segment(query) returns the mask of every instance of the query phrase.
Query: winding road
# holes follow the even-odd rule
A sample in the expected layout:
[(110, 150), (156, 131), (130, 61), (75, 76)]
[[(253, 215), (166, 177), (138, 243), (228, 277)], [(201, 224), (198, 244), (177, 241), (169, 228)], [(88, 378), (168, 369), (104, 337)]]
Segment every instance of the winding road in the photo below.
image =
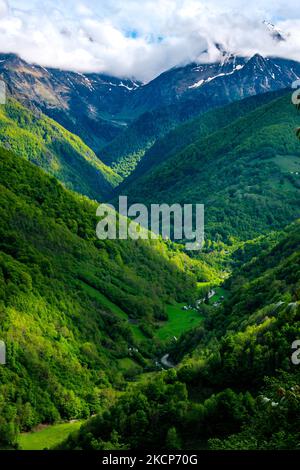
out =
[(160, 361), (162, 365), (168, 368), (173, 368), (176, 366), (170, 361), (169, 360), (169, 354), (165, 354), (161, 359)]

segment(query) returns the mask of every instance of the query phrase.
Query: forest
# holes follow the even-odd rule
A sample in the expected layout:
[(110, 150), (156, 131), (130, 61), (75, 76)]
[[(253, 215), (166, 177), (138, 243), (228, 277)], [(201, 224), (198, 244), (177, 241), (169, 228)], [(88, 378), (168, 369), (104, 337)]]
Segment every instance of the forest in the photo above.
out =
[[(30, 449), (32, 437), (39, 449), (74, 450), (256, 450), (299, 449), (300, 429), (300, 352), (292, 346), (300, 339), (300, 145), (294, 130), (299, 124), (299, 114), (291, 104), (289, 91), (278, 89), (215, 108), (204, 104), (201, 113), (195, 114), (192, 100), (148, 110), (124, 126), (124, 130), (96, 153), (77, 136), (38, 109), (26, 106), (9, 95), (6, 105), (0, 108), (0, 340), (5, 341), (7, 362), (0, 367), (0, 449)], [(121, 194), (127, 194), (130, 203), (205, 204), (205, 239), (202, 251), (189, 253), (185, 248), (185, 239), (176, 243), (171, 237), (143, 240), (100, 240), (96, 235), (98, 203), (115, 203)]]
[(157, 323), (166, 317), (166, 305), (197, 297), (197, 280), (207, 276), (208, 282), (216, 270), (204, 266), (203, 262), (191, 259), (179, 249), (160, 241), (99, 241), (95, 233), (97, 204), (82, 196), (65, 189), (54, 177), (49, 176), (31, 163), (5, 150), (0, 150), (1, 233), (0, 252), (1, 336), (6, 343), (8, 366), (1, 367), (1, 421), (0, 432), (2, 445), (15, 445), (18, 432), (30, 429), (39, 423), (87, 417), (97, 411), (127, 384), (118, 361), (131, 355), (128, 348), (137, 350), (133, 363), (136, 369), (155, 369), (154, 357), (159, 346), (143, 335), (144, 330), (149, 335)]
[[(242, 450), (297, 449), (299, 441), (300, 399), (299, 368), (291, 362), (291, 344), (298, 334), (300, 326), (300, 310), (299, 306), (300, 272), (299, 254), (300, 238), (300, 223), (296, 222), (270, 240), (266, 236), (264, 251), (250, 261), (245, 261), (245, 254), (241, 252), (237, 254), (241, 263), (240, 267), (235, 269), (226, 287), (230, 294), (223, 306), (216, 310), (206, 305), (204, 324), (182, 336), (171, 351), (171, 357), (179, 364), (176, 368), (153, 375), (148, 379), (129, 388), (109, 410), (90, 420), (58, 447), (68, 449), (158, 449), (225, 449)], [(253, 249), (257, 249), (255, 242)]]

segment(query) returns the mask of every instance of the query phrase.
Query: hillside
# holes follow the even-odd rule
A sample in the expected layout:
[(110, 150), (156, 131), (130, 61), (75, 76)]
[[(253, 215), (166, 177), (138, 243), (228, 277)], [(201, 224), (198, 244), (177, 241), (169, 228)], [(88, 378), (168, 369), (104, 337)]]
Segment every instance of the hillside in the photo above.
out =
[(96, 238), (96, 203), (67, 190), (53, 177), (47, 175), (33, 164), (0, 148), (0, 196), (1, 200), (0, 269), (0, 335), (7, 345), (7, 364), (0, 368), (1, 383), (0, 388), (0, 434), (1, 446), (14, 444), (17, 430), (27, 430), (41, 422), (51, 423), (60, 419), (83, 418), (104, 408), (125, 385), (123, 363), (127, 365), (128, 376), (133, 376), (145, 369), (155, 369), (154, 360), (158, 345), (143, 333), (144, 327), (166, 319), (166, 305), (195, 298), (197, 281), (210, 269), (191, 260), (177, 249), (158, 241), (101, 241)]
[[(134, 387), (121, 397), (106, 413), (100, 414), (67, 439), (60, 447), (64, 449), (157, 449), (229, 449), (242, 450), (297, 449), (299, 442), (300, 397), (299, 382), (299, 368), (291, 362), (292, 343), (298, 336), (300, 325), (300, 225), (299, 220), (282, 232), (258, 242), (252, 242), (252, 250), (261, 253), (236, 269), (227, 284), (228, 298), (220, 306), (202, 305), (205, 318), (204, 325), (182, 337), (170, 353), (173, 360), (184, 359), (176, 368), (162, 373)], [(261, 251), (262, 242), (266, 248)]]
[(183, 67), (176, 67), (165, 72), (150, 82), (134, 90), (129, 97), (122, 115), (125, 120), (135, 118), (134, 122), (130, 125), (102, 150), (105, 163), (112, 166), (122, 177), (128, 176), (142, 159), (145, 153), (156, 141), (178, 125), (194, 117), (236, 101), (249, 97), (287, 88), (300, 76), (300, 66), (297, 62), (276, 58), (265, 58), (258, 54), (248, 59), (224, 53), (220, 62), (209, 64), (189, 64)]
[(119, 134), (124, 128), (125, 122), (116, 120), (115, 115), (124, 105), (128, 96), (133, 89), (140, 85), (130, 80), (120, 79), (102, 74), (84, 74), (56, 69), (42, 67), (37, 64), (31, 64), (14, 54), (0, 54), (0, 76), (6, 83), (10, 94), (27, 107), (34, 110), (39, 110), (58, 122), (71, 132), (81, 137), (89, 147), (96, 151)]
[[(300, 75), (300, 63), (275, 57), (267, 58), (257, 54), (248, 58), (236, 56), (220, 49), (220, 57), (216, 62), (199, 64), (193, 63), (170, 69), (147, 83), (121, 77), (113, 77), (99, 73), (82, 73), (42, 67), (37, 64), (31, 64), (14, 54), (0, 54), (0, 77), (6, 82), (9, 93), (28, 108), (41, 111), (58, 122), (71, 132), (81, 137), (85, 143), (101, 157), (101, 149), (105, 147), (105, 164), (113, 163), (121, 176), (127, 176), (139, 161), (143, 153), (159, 137), (164, 135), (178, 124), (210, 110), (247, 97), (289, 87)], [(140, 133), (138, 143), (136, 139), (138, 128)]]
[(299, 216), (299, 193), (300, 151), (299, 142), (295, 134), (295, 128), (299, 126), (299, 114), (291, 103), (289, 94), (262, 106), (215, 132), (194, 142), (166, 161), (135, 180), (122, 191), (122, 187), (118, 188), (120, 192), (128, 195), (131, 202), (149, 203), (203, 203), (206, 207), (206, 232), (208, 237), (228, 241), (230, 237), (246, 239), (253, 238), (262, 233), (282, 227)]
[(11, 150), (17, 155), (23, 157), (32, 162), (60, 180), (69, 188), (98, 200), (104, 198), (121, 179), (97, 157), (91, 149), (84, 144), (80, 138), (72, 134), (57, 123), (40, 112), (32, 112), (13, 99), (9, 99), (6, 105), (0, 107), (0, 145), (5, 148)]
[[(232, 122), (259, 107), (273, 100), (278, 97), (288, 93), (285, 89), (276, 92), (262, 93), (207, 112), (200, 113), (196, 118), (188, 120), (188, 116), (193, 116), (192, 112), (188, 114), (193, 103), (189, 107), (186, 101), (182, 107), (185, 112), (177, 119), (176, 111), (181, 110), (180, 106), (166, 108), (143, 115), (125, 131), (106, 147), (102, 149), (101, 155), (102, 159), (113, 167), (117, 173), (127, 177), (123, 181), (117, 191), (123, 191), (132, 182), (155, 166), (160, 164), (194, 142), (228, 125)], [(165, 120), (170, 110), (170, 116), (169, 121)], [(147, 122), (152, 117), (150, 126)], [(160, 120), (158, 113), (163, 114)], [(183, 124), (179, 125), (183, 121), (188, 121)]]

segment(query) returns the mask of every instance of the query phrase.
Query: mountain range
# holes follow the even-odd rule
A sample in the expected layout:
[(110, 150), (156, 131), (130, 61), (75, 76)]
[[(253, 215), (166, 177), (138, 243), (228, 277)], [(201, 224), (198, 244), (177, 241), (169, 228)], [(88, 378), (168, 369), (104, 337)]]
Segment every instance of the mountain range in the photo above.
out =
[[(147, 160), (149, 168), (139, 174), (137, 170), (125, 183), (117, 188), (118, 193), (128, 195), (130, 204), (136, 202), (148, 204), (157, 203), (204, 203), (206, 208), (206, 233), (208, 238), (220, 238), (228, 241), (228, 237), (252, 238), (263, 232), (279, 228), (300, 216), (299, 203), (300, 147), (295, 132), (300, 117), (290, 102), (290, 92), (285, 92), (278, 98), (278, 93), (258, 96), (254, 99), (239, 102), (240, 118), (236, 113), (236, 106), (232, 105), (210, 112), (196, 120), (184, 125), (175, 132), (175, 140), (169, 134), (162, 143), (158, 142)], [(168, 142), (169, 154), (164, 151)], [(178, 139), (183, 148), (178, 147)], [(266, 103), (268, 97), (270, 101)]]
[[(257, 54), (249, 58), (239, 57), (223, 51), (223, 57), (220, 62), (209, 64), (190, 64), (167, 71), (148, 83), (144, 84), (138, 81), (111, 77), (101, 74), (84, 74), (42, 67), (34, 64), (29, 64), (14, 54), (0, 54), (0, 75), (7, 84), (9, 92), (17, 99), (31, 108), (40, 110), (72, 132), (80, 136), (96, 153), (120, 134), (133, 121), (145, 113), (156, 111), (172, 113), (174, 123), (186, 120), (195, 115), (221, 105), (253, 95), (288, 87), (300, 76), (300, 64), (294, 61), (276, 58), (265, 58)], [(156, 137), (157, 130), (153, 134), (152, 138)], [(166, 112), (160, 109), (166, 107)], [(171, 124), (166, 124), (168, 130)]]
[(68, 130), (80, 136), (92, 149), (97, 150), (106, 143), (114, 138), (123, 128), (125, 123), (114, 118), (115, 114), (123, 107), (127, 97), (132, 90), (140, 85), (130, 80), (120, 79), (100, 74), (83, 74), (55, 69), (48, 69), (35, 64), (29, 64), (16, 55), (12, 54), (0, 54), (0, 75), (7, 84), (8, 92), (19, 101), (31, 109), (41, 111), (58, 122)]
[(143, 157), (146, 151), (154, 144), (158, 137), (162, 137), (179, 124), (210, 110), (247, 97), (290, 87), (294, 81), (300, 77), (300, 64), (292, 61), (274, 58), (264, 58), (257, 54), (249, 59), (241, 58), (226, 53), (222, 62), (213, 64), (190, 64), (184, 67), (178, 67), (166, 72), (151, 82), (134, 91), (129, 102), (129, 113), (134, 115), (137, 119), (132, 124), (101, 151), (101, 157), (105, 163), (110, 165), (123, 177), (127, 177)]

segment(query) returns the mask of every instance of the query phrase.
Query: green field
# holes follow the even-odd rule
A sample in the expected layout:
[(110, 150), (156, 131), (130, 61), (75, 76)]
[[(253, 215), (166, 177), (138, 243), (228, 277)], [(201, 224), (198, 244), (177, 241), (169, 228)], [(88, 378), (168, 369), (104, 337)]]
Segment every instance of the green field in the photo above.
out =
[(118, 360), (118, 363), (121, 371), (126, 374), (127, 373), (129, 373), (135, 371), (135, 374), (141, 373), (142, 372), (142, 368), (132, 359), (128, 357), (129, 358), (123, 358)]
[(167, 312), (169, 320), (162, 325), (156, 332), (156, 337), (162, 340), (167, 340), (173, 338), (174, 336), (178, 337), (184, 332), (198, 325), (202, 321), (202, 317), (200, 313), (195, 309), (184, 311), (186, 310), (182, 310), (185, 303), (177, 304), (167, 306)]
[(22, 450), (42, 450), (46, 448), (50, 448), (54, 446), (62, 441), (67, 438), (70, 433), (79, 429), (83, 421), (73, 421), (75, 422), (64, 423), (46, 427), (40, 430), (26, 433), (21, 433), (19, 439), (19, 445)]
[(209, 303), (212, 304), (216, 302), (222, 302), (221, 296), (222, 297), (223, 295), (224, 299), (225, 300), (228, 296), (228, 291), (221, 287), (215, 287), (214, 289), (216, 293), (213, 297), (212, 296)]

